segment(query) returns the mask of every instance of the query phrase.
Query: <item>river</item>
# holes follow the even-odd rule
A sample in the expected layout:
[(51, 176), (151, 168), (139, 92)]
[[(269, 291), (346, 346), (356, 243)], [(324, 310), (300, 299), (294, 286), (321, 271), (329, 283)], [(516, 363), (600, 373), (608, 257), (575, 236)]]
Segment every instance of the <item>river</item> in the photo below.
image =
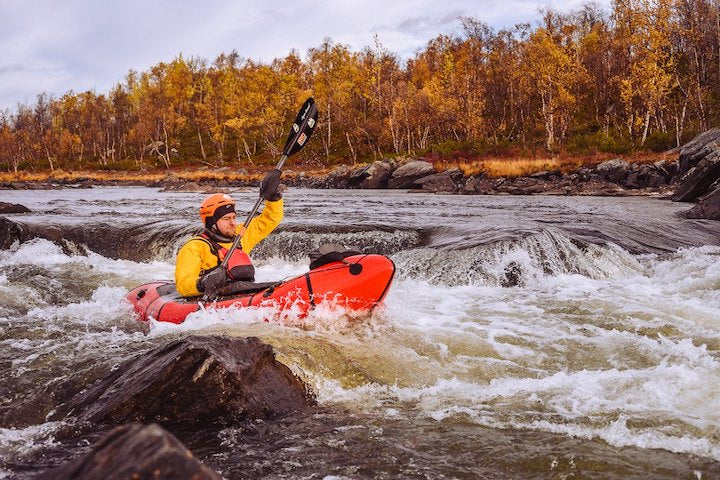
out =
[[(356, 315), (331, 305), (302, 318), (255, 309), (204, 310), (191, 315), (183, 325), (137, 323), (123, 295), (136, 284), (173, 277), (175, 251), (198, 227), (197, 209), (203, 193), (167, 193), (139, 187), (99, 188), (0, 192), (0, 201), (27, 205), (33, 213), (6, 215), (16, 223), (47, 226), (71, 240), (55, 243), (41, 237), (0, 252), (0, 478), (27, 478), (87, 450), (89, 441), (67, 438), (62, 422), (45, 421), (54, 408), (125, 360), (178, 338), (194, 334), (257, 336), (274, 346), (280, 359), (315, 390), (320, 407), (313, 414), (178, 435), (199, 458), (227, 478), (669, 478), (720, 479), (720, 222), (685, 219), (678, 215), (690, 206), (656, 198), (460, 196), (381, 191), (290, 189), (285, 195), (285, 218), (281, 226), (252, 252), (260, 282), (304, 273), (309, 262), (306, 253), (320, 243), (336, 242), (392, 257), (398, 270), (384, 306), (369, 315)], [(250, 209), (257, 192), (234, 192), (239, 212)]]

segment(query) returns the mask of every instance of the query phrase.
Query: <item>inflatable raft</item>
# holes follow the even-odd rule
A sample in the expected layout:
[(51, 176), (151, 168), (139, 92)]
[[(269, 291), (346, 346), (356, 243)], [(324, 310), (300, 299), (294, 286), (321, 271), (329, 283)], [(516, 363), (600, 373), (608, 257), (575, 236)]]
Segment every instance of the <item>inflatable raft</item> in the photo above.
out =
[(130, 291), (125, 297), (131, 302), (141, 321), (153, 320), (180, 324), (191, 313), (203, 308), (213, 308), (270, 306), (276, 308), (281, 312), (290, 308), (298, 309), (302, 315), (323, 302), (331, 302), (355, 311), (369, 311), (382, 302), (390, 287), (395, 271), (394, 262), (383, 255), (364, 254), (350, 256), (341, 261), (331, 262), (311, 270), (304, 274), (281, 282), (257, 284), (243, 293), (205, 302), (200, 297), (186, 298), (179, 295), (173, 282), (161, 281), (141, 285)]

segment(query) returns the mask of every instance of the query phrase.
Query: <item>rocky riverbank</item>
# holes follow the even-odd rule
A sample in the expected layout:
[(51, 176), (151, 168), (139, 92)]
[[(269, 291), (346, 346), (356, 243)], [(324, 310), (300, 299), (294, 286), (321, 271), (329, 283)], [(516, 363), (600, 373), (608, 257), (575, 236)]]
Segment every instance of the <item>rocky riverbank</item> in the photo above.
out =
[[(423, 159), (398, 160), (392, 159), (379, 160), (368, 164), (338, 167), (328, 173), (284, 172), (283, 181), (287, 186), (326, 189), (393, 189), (440, 194), (493, 195), (560, 195), (615, 196), (646, 195), (670, 197), (675, 201), (698, 202), (698, 207), (688, 213), (688, 217), (720, 219), (720, 192), (720, 129), (713, 129), (701, 134), (680, 148), (678, 158), (670, 161), (661, 160), (651, 163), (631, 163), (619, 158), (565, 172), (560, 170), (542, 171), (519, 177), (493, 177), (482, 174), (466, 175), (460, 169), (440, 170), (432, 163)], [(210, 193), (220, 191), (228, 192), (242, 188), (256, 188), (259, 183), (260, 175), (233, 174), (206, 175), (191, 179), (171, 172), (160, 178), (126, 177), (115, 179), (103, 179), (78, 177), (41, 180), (0, 182), (0, 189), (32, 189), (91, 188), (98, 185), (141, 186), (160, 188), (164, 191), (176, 191)]]

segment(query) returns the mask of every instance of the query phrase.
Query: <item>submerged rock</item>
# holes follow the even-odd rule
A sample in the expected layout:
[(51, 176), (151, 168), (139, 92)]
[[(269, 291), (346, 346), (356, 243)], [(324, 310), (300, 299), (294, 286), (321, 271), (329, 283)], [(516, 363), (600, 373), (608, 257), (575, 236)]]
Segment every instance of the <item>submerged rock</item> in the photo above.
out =
[(0, 202), (0, 214), (17, 213), (27, 213), (32, 211), (23, 205), (4, 202)]
[(686, 219), (687, 218), (720, 220), (720, 188), (717, 188), (711, 193), (700, 199), (699, 203), (685, 214)]
[(169, 479), (218, 480), (222, 477), (202, 463), (174, 436), (156, 424), (145, 426), (133, 423), (115, 428), (97, 444), (91, 452), (58, 468), (42, 473), (38, 478), (52, 480), (99, 479)]
[(208, 337), (192, 336), (153, 350), (126, 362), (115, 371), (58, 409), (56, 416), (73, 415), (84, 421), (114, 424), (133, 422), (155, 422), (167, 424), (224, 423), (240, 419), (278, 416), (313, 405), (315, 401), (305, 384), (292, 373), (288, 367), (276, 361), (272, 347), (255, 337), (245, 338)]

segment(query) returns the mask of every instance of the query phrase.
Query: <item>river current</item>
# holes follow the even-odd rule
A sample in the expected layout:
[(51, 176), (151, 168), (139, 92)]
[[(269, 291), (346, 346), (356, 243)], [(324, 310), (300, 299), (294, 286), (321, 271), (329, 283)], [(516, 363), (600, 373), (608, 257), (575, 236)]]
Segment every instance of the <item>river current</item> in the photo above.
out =
[[(679, 214), (690, 206), (656, 198), (458, 196), (379, 191), (290, 189), (285, 195), (285, 220), (252, 254), (259, 281), (277, 280), (307, 271), (307, 252), (321, 243), (336, 242), (392, 257), (398, 272), (383, 307), (368, 315), (351, 314), (337, 305), (318, 309), (306, 318), (259, 309), (204, 310), (191, 315), (183, 325), (137, 323), (124, 295), (130, 288), (148, 281), (173, 278), (175, 252), (198, 227), (197, 207), (205, 194), (169, 193), (142, 187), (80, 189), (0, 192), (0, 201), (24, 204), (33, 213), (5, 215), (13, 222), (63, 233), (64, 240), (37, 238), (0, 252), (0, 478), (28, 478), (49, 467), (64, 463), (89, 448), (87, 439), (74, 445), (63, 432), (63, 422), (45, 421), (55, 407), (129, 358), (183, 336), (198, 334), (257, 336), (274, 346), (280, 359), (314, 389), (321, 407), (314, 413), (179, 436), (200, 459), (227, 478), (720, 478), (720, 222), (683, 219)], [(257, 192), (235, 191), (239, 212), (250, 209)]]

